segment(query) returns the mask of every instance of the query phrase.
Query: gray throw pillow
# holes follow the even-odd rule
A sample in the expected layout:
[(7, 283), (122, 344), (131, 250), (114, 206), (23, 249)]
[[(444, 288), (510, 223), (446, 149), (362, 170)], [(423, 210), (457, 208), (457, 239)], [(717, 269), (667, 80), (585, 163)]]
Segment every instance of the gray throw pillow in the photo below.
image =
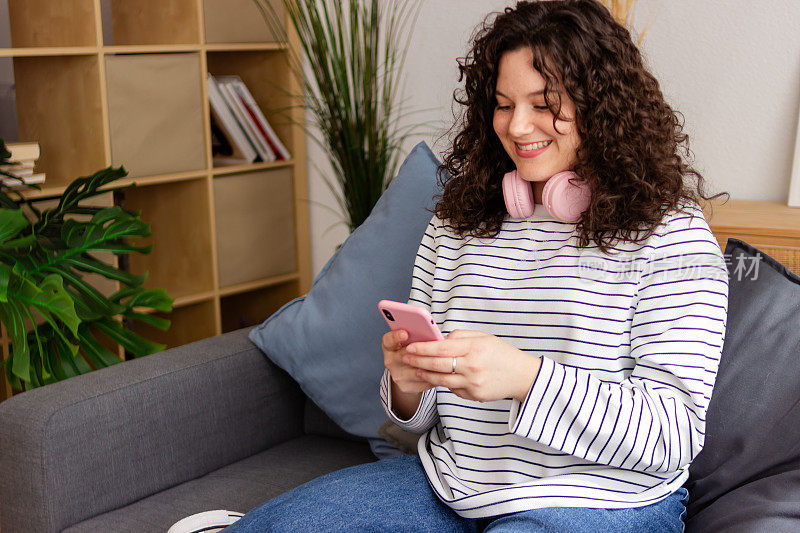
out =
[(379, 381), (384, 369), (380, 344), (382, 335), (389, 330), (376, 307), (381, 298), (406, 302), (410, 293), (413, 264), (424, 232), (432, 216), (433, 198), (439, 192), (436, 177), (439, 162), (423, 141), (415, 146), (365, 222), (352, 233), (316, 278), (308, 294), (287, 304), (250, 333), (250, 338), (271, 360), (290, 374), (314, 403), (345, 431), (368, 439), (374, 453), (381, 459), (401, 453), (379, 436), (378, 430), (387, 418), (379, 398)]
[(742, 241), (730, 238), (724, 251), (729, 273), (729, 305), (726, 335), (717, 379), (707, 415), (705, 447), (690, 466), (690, 476), (686, 486), (690, 493), (687, 515), (687, 531), (707, 532), (730, 531), (800, 531), (800, 278), (775, 260)]

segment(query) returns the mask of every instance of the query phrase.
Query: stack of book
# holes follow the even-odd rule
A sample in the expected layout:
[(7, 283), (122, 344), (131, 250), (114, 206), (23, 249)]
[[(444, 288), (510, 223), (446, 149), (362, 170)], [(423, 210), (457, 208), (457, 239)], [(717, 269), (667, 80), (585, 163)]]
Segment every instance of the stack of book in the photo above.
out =
[(40, 148), (38, 142), (24, 142), (22, 143), (10, 143), (6, 144), (6, 149), (11, 153), (11, 157), (0, 166), (0, 170), (4, 173), (0, 176), (4, 185), (14, 187), (43, 183), (45, 180), (45, 173), (34, 173), (35, 164), (40, 156)]
[(215, 165), (247, 164), (258, 161), (267, 162), (291, 159), (290, 154), (275, 133), (248, 89), (239, 76), (215, 76), (208, 74), (208, 94), (210, 103), (213, 159)]

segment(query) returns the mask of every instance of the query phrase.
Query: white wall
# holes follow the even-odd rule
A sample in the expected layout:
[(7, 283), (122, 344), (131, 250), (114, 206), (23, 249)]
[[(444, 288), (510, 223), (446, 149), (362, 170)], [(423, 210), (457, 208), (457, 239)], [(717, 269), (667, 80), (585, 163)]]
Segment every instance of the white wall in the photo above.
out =
[[(683, 113), (697, 169), (707, 178), (709, 192), (730, 191), (732, 198), (780, 201), (787, 199), (800, 105), (800, 2), (796, 0), (771, 0), (765, 3), (748, 0), (639, 0), (635, 28), (641, 32), (650, 17), (652, 21), (641, 48), (653, 74), (658, 78), (668, 103)], [(470, 35), (487, 13), (516, 3), (504, 0), (425, 0), (405, 65), (407, 109), (426, 110), (415, 118), (436, 123), (425, 135), (409, 140), (404, 153), (420, 140), (426, 140), (436, 153), (442, 152), (443, 143), (434, 144), (452, 120), (451, 102), (458, 75), (456, 59), (465, 55)], [(311, 206), (312, 271), (315, 275), (347, 236), (347, 229), (331, 211), (337, 206), (314, 167), (326, 169), (324, 154), (309, 141), (309, 191)]]

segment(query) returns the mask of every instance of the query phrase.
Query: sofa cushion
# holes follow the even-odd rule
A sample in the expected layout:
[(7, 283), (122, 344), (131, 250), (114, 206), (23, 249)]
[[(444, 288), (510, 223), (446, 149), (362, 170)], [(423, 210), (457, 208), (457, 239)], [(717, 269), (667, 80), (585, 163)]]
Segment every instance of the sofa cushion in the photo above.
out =
[(749, 532), (794, 533), (800, 530), (800, 467), (796, 463), (792, 468), (773, 475), (767, 475), (750, 481), (741, 487), (732, 490), (722, 495), (710, 505), (697, 512), (687, 523), (687, 531), (691, 533), (722, 532)]
[(365, 441), (358, 442), (317, 436), (303, 436), (285, 442), (199, 478), (158, 493), (121, 508), (86, 520), (64, 530), (70, 533), (141, 531), (166, 531), (171, 525), (188, 516), (213, 509), (225, 509), (245, 513), (265, 501), (328, 472), (376, 460)]
[(706, 531), (741, 530), (754, 531), (784, 531), (792, 519), (793, 530), (800, 530), (800, 390), (800, 278), (772, 258), (740, 240), (730, 239), (724, 252), (729, 272), (729, 307), (725, 342), (715, 387), (707, 415), (705, 447), (690, 466), (690, 476), (686, 485), (691, 497), (687, 510), (687, 530)]
[(287, 304), (251, 332), (250, 337), (275, 363), (289, 373), (316, 405), (347, 432), (369, 439), (374, 452), (380, 457), (399, 453), (379, 437), (378, 429), (387, 418), (379, 400), (379, 381), (384, 368), (380, 342), (382, 336), (388, 329), (377, 309), (377, 303), (382, 299), (406, 301), (410, 292), (413, 263), (423, 234), (430, 220), (434, 197), (437, 192), (436, 174), (439, 163), (425, 143), (420, 143), (411, 152), (366, 221), (352, 233), (316, 278), (308, 294)]

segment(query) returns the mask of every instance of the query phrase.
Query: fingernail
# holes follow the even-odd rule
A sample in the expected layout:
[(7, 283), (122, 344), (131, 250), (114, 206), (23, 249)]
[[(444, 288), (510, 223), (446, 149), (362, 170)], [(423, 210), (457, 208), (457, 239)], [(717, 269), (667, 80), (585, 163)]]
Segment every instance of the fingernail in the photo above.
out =
[(413, 345), (409, 345), (406, 349), (408, 353), (416, 353), (416, 347)]

